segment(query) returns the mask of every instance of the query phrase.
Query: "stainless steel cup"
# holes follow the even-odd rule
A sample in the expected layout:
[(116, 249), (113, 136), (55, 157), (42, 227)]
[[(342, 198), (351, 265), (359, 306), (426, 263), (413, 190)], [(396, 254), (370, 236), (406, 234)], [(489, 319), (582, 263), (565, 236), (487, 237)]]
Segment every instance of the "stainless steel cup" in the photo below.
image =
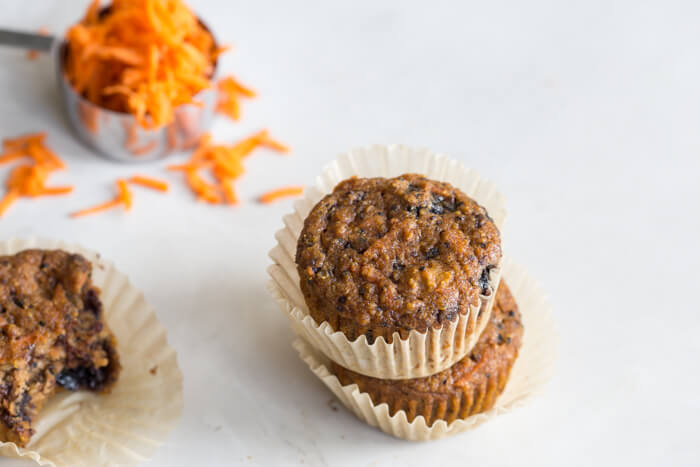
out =
[(166, 126), (154, 129), (146, 129), (140, 126), (133, 115), (101, 108), (77, 93), (63, 73), (63, 66), (67, 45), (65, 41), (54, 37), (0, 29), (0, 45), (8, 45), (50, 54), (55, 64), (58, 87), (63, 99), (70, 123), (78, 138), (99, 154), (109, 159), (122, 162), (144, 162), (162, 158), (174, 151), (190, 148), (196, 144), (200, 136), (210, 128), (214, 117), (217, 101), (217, 90), (213, 87), (200, 92), (195, 98), (203, 105), (183, 105), (176, 108), (174, 121)]

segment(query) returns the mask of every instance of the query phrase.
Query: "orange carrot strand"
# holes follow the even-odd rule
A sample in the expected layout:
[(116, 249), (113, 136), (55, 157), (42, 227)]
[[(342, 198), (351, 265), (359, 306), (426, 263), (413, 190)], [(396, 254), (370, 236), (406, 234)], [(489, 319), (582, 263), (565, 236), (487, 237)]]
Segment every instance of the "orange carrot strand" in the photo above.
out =
[(117, 185), (119, 193), (118, 199), (120, 199), (124, 204), (127, 211), (131, 209), (132, 205), (132, 195), (131, 191), (128, 186), (126, 181), (121, 179), (117, 181)]
[(16, 201), (19, 196), (18, 190), (10, 189), (3, 197), (0, 201), (0, 217), (2, 217), (11, 205)]
[(169, 191), (169, 186), (167, 182), (148, 177), (138, 175), (134, 175), (129, 180), (130, 182), (144, 187), (149, 188), (160, 191), (165, 192)]
[(71, 216), (75, 218), (97, 213), (116, 207), (123, 204), (122, 200), (119, 198), (85, 209), (72, 213)]
[(268, 204), (280, 199), (288, 197), (292, 197), (297, 196), (303, 194), (304, 188), (301, 186), (289, 186), (269, 191), (261, 195), (259, 199), (261, 203)]

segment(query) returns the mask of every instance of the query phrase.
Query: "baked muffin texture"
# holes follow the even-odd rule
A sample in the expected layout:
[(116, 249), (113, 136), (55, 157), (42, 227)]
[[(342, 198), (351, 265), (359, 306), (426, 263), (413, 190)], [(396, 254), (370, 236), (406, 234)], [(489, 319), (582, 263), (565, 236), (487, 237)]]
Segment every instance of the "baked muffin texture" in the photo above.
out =
[(120, 370), (115, 338), (103, 320), (103, 311), (98, 289), (91, 282), (92, 265), (82, 256), (61, 251), (27, 250), (12, 256), (0, 256), (0, 440), (26, 446), (34, 432), (32, 426), (36, 416), (50, 396), (59, 388), (70, 390), (108, 391), (118, 377)]
[(501, 280), (489, 323), (471, 353), (448, 369), (428, 377), (403, 380), (382, 380), (358, 374), (332, 362), (330, 371), (337, 376), (343, 386), (357, 384), (361, 392), (368, 393), (375, 406), (387, 402), (391, 416), (402, 410), (406, 413), (408, 422), (412, 422), (417, 416), (423, 416), (429, 427), (438, 420), (450, 422), (490, 409), (505, 388), (511, 368), (517, 357), (522, 340), (523, 328), (518, 307), (506, 284)]
[(306, 219), (297, 244), (296, 259), (301, 289), (312, 317), (319, 325), (326, 320), (335, 331), (342, 331), (351, 341), (364, 334), (370, 344), (381, 336), (390, 344), (396, 331), (404, 340), (412, 330), (423, 332), (457, 320), (457, 315), (480, 309), (481, 296), (492, 294), (491, 271), (499, 264), (501, 257), (500, 233), (485, 209), (461, 191), (446, 183), (430, 180), (420, 175), (408, 174), (395, 178), (351, 178), (340, 183), (313, 208)]

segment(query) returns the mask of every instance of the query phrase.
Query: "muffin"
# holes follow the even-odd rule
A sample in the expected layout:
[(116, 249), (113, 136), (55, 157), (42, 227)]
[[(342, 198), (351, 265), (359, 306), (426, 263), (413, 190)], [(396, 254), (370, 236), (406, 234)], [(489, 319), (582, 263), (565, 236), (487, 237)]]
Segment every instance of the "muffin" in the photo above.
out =
[(409, 423), (419, 416), (424, 416), (427, 426), (431, 426), (439, 419), (449, 423), (490, 409), (504, 389), (521, 344), (523, 332), (520, 311), (505, 282), (501, 282), (489, 322), (476, 345), (468, 355), (448, 369), (428, 377), (403, 380), (382, 380), (358, 374), (331, 361), (330, 371), (335, 374), (343, 386), (357, 384), (361, 393), (368, 393), (374, 405), (387, 403), (391, 417), (401, 410), (405, 412)]
[(91, 282), (91, 263), (81, 256), (58, 250), (26, 250), (12, 256), (0, 256), (0, 440), (26, 446), (34, 433), (33, 424), (38, 413), (51, 395), (61, 388), (72, 391), (83, 389), (100, 392), (109, 391), (118, 378), (121, 369), (114, 336), (103, 320), (103, 311), (98, 289)]
[(334, 331), (341, 331), (351, 342), (364, 335), (370, 345), (380, 337), (392, 344), (394, 332), (405, 340), (411, 331), (424, 332), (455, 323), (460, 315), (485, 313), (481, 329), (471, 328), (468, 332), (480, 332), (488, 318), (489, 307), (485, 306), (495, 287), (493, 273), (501, 259), (500, 233), (485, 209), (461, 191), (447, 183), (430, 180), (420, 175), (408, 174), (393, 178), (351, 178), (338, 184), (333, 191), (314, 206), (306, 219), (297, 243), (296, 262), (302, 292), (311, 316), (318, 325), (327, 321)]

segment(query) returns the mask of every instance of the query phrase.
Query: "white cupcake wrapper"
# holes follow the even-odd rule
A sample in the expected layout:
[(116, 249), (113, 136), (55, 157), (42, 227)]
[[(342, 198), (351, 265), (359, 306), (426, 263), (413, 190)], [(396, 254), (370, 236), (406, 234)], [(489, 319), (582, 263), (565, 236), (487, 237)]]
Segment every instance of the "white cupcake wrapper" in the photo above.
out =
[[(439, 329), (431, 329), (426, 332), (411, 331), (407, 339), (400, 339), (396, 332), (390, 345), (381, 337), (370, 345), (364, 335), (351, 342), (342, 332), (334, 331), (326, 321), (318, 325), (310, 315), (301, 291), (295, 263), (296, 245), (306, 217), (315, 204), (341, 181), (355, 175), (363, 177), (393, 177), (407, 173), (420, 173), (431, 179), (448, 182), (484, 206), (500, 230), (505, 218), (505, 201), (492, 182), (483, 179), (472, 169), (465, 168), (461, 163), (423, 149), (418, 149), (397, 145), (377, 145), (366, 148), (356, 149), (340, 156), (323, 170), (322, 175), (318, 177), (316, 187), (306, 190), (304, 197), (295, 204), (295, 212), (284, 216), (285, 227), (276, 233), (277, 244), (269, 254), (274, 263), (267, 269), (272, 279), (271, 290), (290, 319), (296, 332), (327, 356), (343, 366), (359, 373), (385, 379), (402, 379), (428, 376), (449, 367), (469, 352), (488, 321), (495, 294), (482, 298), (481, 313), (471, 310), (464, 314), (459, 314), (455, 322), (444, 325)], [(495, 290), (500, 279), (500, 269), (496, 268), (490, 276)]]
[(141, 292), (129, 283), (127, 277), (94, 252), (58, 241), (30, 239), (0, 242), (0, 255), (13, 254), (29, 248), (60, 249), (81, 254), (93, 263), (93, 283), (100, 288), (106, 321), (117, 338), (117, 348), (123, 368), (118, 381), (109, 394), (94, 394), (87, 391), (70, 392), (62, 391), (54, 395), (40, 412), (35, 427), (36, 432), (26, 448), (21, 448), (13, 443), (0, 442), (0, 456), (32, 459), (39, 465), (62, 466), (110, 466), (139, 464), (151, 458), (158, 447), (162, 445), (180, 418), (183, 407), (183, 377), (178, 365), (175, 351), (168, 346), (165, 331)]
[(361, 392), (356, 384), (342, 386), (338, 378), (329, 371), (329, 360), (301, 338), (296, 339), (293, 346), (315, 375), (320, 378), (348, 409), (365, 422), (395, 437), (415, 441), (434, 440), (469, 430), (501, 414), (507, 413), (525, 404), (529, 398), (541, 392), (553, 373), (558, 341), (558, 337), (552, 315), (551, 306), (539, 285), (523, 268), (514, 264), (506, 257), (502, 263), (504, 277), (520, 309), (524, 326), (523, 343), (504, 391), (490, 410), (448, 423), (440, 419), (428, 428), (422, 415), (409, 422), (403, 410), (390, 417), (388, 404), (374, 405), (368, 393)]

